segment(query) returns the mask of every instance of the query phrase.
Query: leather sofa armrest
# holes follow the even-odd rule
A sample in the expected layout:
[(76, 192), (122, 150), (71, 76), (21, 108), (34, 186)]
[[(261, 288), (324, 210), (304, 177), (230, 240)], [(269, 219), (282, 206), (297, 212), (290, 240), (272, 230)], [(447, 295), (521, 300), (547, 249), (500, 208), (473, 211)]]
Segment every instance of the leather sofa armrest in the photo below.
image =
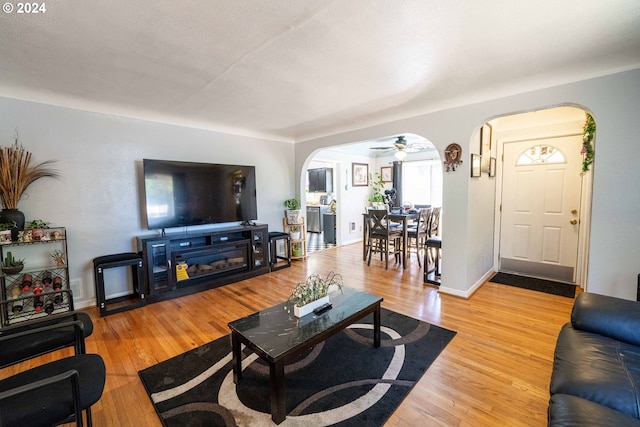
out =
[(591, 293), (582, 293), (576, 298), (571, 315), (571, 323), (575, 329), (598, 334), (635, 345), (640, 345), (640, 302)]

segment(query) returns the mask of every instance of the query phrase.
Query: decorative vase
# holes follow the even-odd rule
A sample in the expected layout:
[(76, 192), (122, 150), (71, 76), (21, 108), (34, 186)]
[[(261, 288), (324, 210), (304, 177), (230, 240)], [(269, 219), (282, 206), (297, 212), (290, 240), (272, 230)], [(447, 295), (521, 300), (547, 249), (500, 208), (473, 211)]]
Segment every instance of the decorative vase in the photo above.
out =
[(302, 224), (302, 211), (300, 210), (288, 210), (286, 211), (287, 215), (287, 221), (289, 225), (293, 225)]
[(11, 231), (12, 240), (17, 242), (18, 238), (18, 232), (24, 230), (25, 222), (25, 218), (24, 213), (16, 209), (3, 209), (0, 213), (0, 223), (10, 224), (15, 221), (16, 227), (12, 228)]
[(301, 307), (294, 306), (294, 315), (297, 317), (302, 317), (313, 312), (314, 309), (326, 303), (329, 303), (329, 297), (328, 295), (321, 298), (311, 302)]

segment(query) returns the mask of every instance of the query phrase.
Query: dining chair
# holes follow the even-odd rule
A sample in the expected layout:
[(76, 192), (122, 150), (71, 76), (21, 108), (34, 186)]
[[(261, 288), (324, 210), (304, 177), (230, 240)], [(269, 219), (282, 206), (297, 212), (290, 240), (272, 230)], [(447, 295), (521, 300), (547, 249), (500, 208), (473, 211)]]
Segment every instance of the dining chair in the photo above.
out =
[(441, 207), (433, 207), (432, 210), (432, 217), (430, 227), (430, 232), (429, 237), (435, 236), (439, 236), (440, 234), (440, 228), (439, 230), (441, 211)]
[(369, 210), (368, 214), (369, 228), (369, 232), (368, 265), (370, 265), (373, 252), (380, 252), (381, 256), (384, 256), (385, 262), (385, 269), (388, 269), (389, 254), (393, 254), (398, 261), (402, 253), (403, 237), (403, 233), (402, 228), (394, 227), (392, 221), (389, 220), (389, 212), (385, 209), (380, 210)]
[[(424, 208), (420, 210), (415, 227), (409, 227), (407, 232), (409, 244), (409, 248), (411, 248), (411, 242), (415, 240), (415, 250), (417, 257), (419, 266), (422, 267), (421, 256), (420, 254), (426, 240), (430, 235), (430, 231), (432, 212), (433, 212), (432, 208)], [(407, 254), (410, 258), (411, 251), (410, 249)]]

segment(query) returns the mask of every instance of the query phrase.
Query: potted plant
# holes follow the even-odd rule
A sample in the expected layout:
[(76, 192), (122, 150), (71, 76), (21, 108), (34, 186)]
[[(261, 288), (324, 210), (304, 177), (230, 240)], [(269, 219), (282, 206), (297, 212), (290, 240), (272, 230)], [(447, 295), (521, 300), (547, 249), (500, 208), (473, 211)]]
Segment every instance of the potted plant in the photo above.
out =
[(32, 239), (37, 241), (43, 239), (45, 234), (44, 229), (49, 229), (49, 223), (39, 219), (34, 219), (29, 222), (26, 227), (31, 231), (31, 235)]
[(56, 264), (56, 266), (60, 267), (64, 266), (65, 262), (65, 259), (64, 254), (61, 250), (57, 249), (51, 253), (52, 260), (53, 259)]
[(289, 233), (292, 240), (299, 240), (301, 237), (301, 227), (297, 225), (295, 225), (290, 227), (290, 233)]
[(2, 271), (6, 274), (16, 274), (20, 272), (24, 267), (24, 259), (14, 258), (11, 252), (7, 252), (2, 264)]
[(300, 242), (292, 242), (291, 246), (292, 254), (293, 257), (301, 257), (302, 255), (302, 243)]
[(17, 240), (18, 231), (24, 230), (25, 221), (23, 213), (18, 210), (18, 204), (25, 191), (34, 182), (45, 177), (59, 177), (57, 170), (51, 168), (51, 164), (55, 161), (47, 161), (36, 164), (32, 164), (32, 153), (26, 150), (18, 141), (18, 137), (16, 136), (12, 145), (0, 148), (0, 201), (3, 206), (3, 210), (1, 214), (0, 222), (9, 223), (15, 221), (16, 227), (12, 236), (13, 241)]
[(0, 244), (9, 243), (11, 243), (12, 239), (11, 235), (12, 233), (12, 229), (16, 228), (16, 226), (15, 221), (11, 223), (0, 223)]
[(375, 179), (373, 174), (370, 174), (370, 186), (372, 191), (370, 196), (368, 200), (375, 206), (384, 204), (385, 200), (384, 193), (385, 185), (382, 179), (381, 173), (375, 173)]
[(284, 201), (284, 205), (286, 209), (285, 211), (285, 215), (287, 219), (288, 224), (302, 224), (302, 220), (301, 205), (300, 199), (298, 195), (297, 195), (292, 198)]
[(294, 313), (296, 317), (301, 317), (312, 312), (317, 307), (329, 302), (329, 298), (328, 294), (330, 286), (337, 286), (342, 293), (343, 280), (341, 275), (330, 272), (325, 279), (317, 274), (313, 274), (307, 277), (306, 281), (298, 283), (293, 290), (289, 300), (294, 306)]

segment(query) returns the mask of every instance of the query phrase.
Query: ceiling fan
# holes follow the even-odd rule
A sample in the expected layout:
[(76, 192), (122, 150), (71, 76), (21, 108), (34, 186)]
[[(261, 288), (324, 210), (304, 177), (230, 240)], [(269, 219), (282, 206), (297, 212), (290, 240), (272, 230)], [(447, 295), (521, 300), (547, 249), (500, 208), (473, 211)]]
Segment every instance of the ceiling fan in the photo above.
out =
[(408, 153), (414, 153), (419, 152), (425, 150), (429, 147), (426, 143), (408, 143), (404, 135), (399, 135), (394, 143), (394, 146), (386, 147), (371, 147), (372, 150), (380, 150), (383, 152), (395, 150), (396, 152), (394, 156), (399, 160), (403, 160)]

